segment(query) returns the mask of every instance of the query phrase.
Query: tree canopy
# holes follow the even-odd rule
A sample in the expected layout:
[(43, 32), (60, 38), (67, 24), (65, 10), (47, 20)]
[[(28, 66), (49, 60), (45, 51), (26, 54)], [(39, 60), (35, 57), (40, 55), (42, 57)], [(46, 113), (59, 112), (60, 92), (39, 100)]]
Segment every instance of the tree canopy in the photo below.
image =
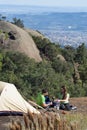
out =
[[(57, 98), (59, 93), (61, 85), (66, 85), (70, 94), (72, 97), (79, 96), (87, 96), (87, 71), (87, 49), (85, 46), (85, 44), (80, 45), (78, 48), (68, 47), (62, 48), (54, 43), (52, 43), (48, 40), (47, 39), (43, 39), (40, 37), (33, 37), (34, 40), (36, 44), (40, 51), (40, 53), (43, 59), (43, 61), (38, 63), (28, 57), (22, 53), (10, 51), (8, 51), (1, 49), (0, 52), (0, 80), (8, 82), (13, 83), (17, 86), (17, 88), (26, 99), (29, 98), (33, 98), (34, 100), (36, 96), (39, 91), (41, 91), (42, 88), (46, 88), (48, 89), (51, 96), (56, 96)], [(79, 79), (75, 77), (78, 72), (80, 76), (80, 78)], [(66, 60), (63, 60), (57, 56), (60, 55)], [(78, 66), (77, 68), (74, 66), (76, 62), (77, 64), (78, 62)]]

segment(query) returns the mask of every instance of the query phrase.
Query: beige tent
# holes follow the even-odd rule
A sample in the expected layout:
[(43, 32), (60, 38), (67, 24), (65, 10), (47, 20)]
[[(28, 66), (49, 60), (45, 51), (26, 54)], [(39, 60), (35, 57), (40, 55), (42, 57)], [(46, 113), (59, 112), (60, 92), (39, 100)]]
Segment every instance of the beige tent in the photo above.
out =
[(41, 112), (38, 111), (26, 101), (24, 99), (17, 90), (14, 84), (12, 84), (0, 81), (0, 111), (14, 111), (26, 113), (29, 111), (32, 113), (37, 113), (37, 114)]

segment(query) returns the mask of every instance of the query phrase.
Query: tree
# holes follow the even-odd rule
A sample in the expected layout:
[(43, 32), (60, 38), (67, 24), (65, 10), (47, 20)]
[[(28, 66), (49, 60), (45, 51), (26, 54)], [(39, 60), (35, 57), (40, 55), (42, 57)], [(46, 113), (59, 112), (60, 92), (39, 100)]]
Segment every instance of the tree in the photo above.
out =
[(0, 72), (2, 69), (2, 64), (3, 60), (3, 56), (0, 52)]
[(57, 55), (60, 51), (60, 46), (55, 44), (55, 43), (50, 42), (50, 40), (46, 38), (38, 37), (33, 36), (33, 38), (37, 46), (40, 51), (42, 57), (44, 54), (45, 58), (46, 58), (51, 61), (56, 57), (57, 57)]
[(65, 74), (68, 70), (68, 66), (69, 67), (67, 63), (67, 62), (61, 60), (57, 58), (54, 58), (52, 62), (52, 66), (57, 73), (61, 73)]
[(13, 18), (13, 22), (11, 22), (19, 27), (24, 28), (23, 20), (15, 18)]
[(67, 61), (72, 62), (73, 62), (75, 55), (76, 52), (74, 48), (70, 46), (65, 46), (64, 50), (63, 48), (62, 50), (62, 54)]
[(84, 43), (81, 44), (83, 45), (80, 45), (77, 49), (77, 51), (75, 57), (75, 62), (78, 62), (80, 64), (84, 64), (87, 60), (87, 50)]
[(80, 77), (82, 81), (82, 87), (84, 83), (87, 83), (87, 61), (86, 64), (80, 65), (79, 67), (79, 71)]
[(2, 16), (2, 20), (6, 21), (4, 20), (6, 20), (6, 16)]

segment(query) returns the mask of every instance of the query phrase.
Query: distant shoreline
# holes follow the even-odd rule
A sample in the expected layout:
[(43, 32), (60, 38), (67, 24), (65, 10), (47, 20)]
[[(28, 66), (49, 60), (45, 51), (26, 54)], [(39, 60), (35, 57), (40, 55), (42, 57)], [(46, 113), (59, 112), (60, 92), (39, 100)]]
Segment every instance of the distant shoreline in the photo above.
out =
[(85, 43), (87, 47), (87, 12), (62, 12), (58, 11), (58, 10), (63, 7), (57, 8), (49, 7), (33, 6), (28, 6), (24, 5), (26, 6), (20, 5), (8, 5), (10, 6), (5, 5), (1, 6), (0, 4), (0, 13), (2, 16), (6, 16), (6, 20), (12, 22), (13, 18), (15, 18), (23, 20), (24, 25), (26, 28), (30, 28), (34, 30), (38, 30), (39, 31), (47, 37), (53, 42), (59, 43), (63, 46), (67, 45), (71, 45), (75, 47), (79, 46), (80, 44)]
[(74, 12), (87, 12), (87, 7), (86, 6), (82, 7), (84, 6), (80, 7), (76, 7), (70, 6), (71, 7), (67, 6), (66, 7), (60, 6), (43, 6), (37, 5), (39, 6), (35, 5), (24, 5), (20, 4), (22, 5), (18, 5), (14, 4), (16, 5), (10, 4), (0, 4), (0, 12), (2, 8), (3, 10), (4, 6), (6, 8), (12, 7), (10, 8), (17, 7), (24, 8), (25, 7), (34, 9), (32, 8), (36, 8), (38, 10), (39, 9), (46, 12), (48, 11), (51, 12), (49, 11), (53, 12), (51, 11), (56, 12), (63, 12), (64, 13), (65, 12), (69, 13), (69, 12), (73, 13)]

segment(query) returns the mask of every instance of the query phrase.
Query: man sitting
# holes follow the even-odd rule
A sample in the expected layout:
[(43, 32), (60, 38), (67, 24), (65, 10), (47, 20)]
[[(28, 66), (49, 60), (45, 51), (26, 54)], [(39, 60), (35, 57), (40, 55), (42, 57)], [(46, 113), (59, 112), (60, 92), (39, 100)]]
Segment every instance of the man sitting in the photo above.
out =
[(58, 101), (51, 101), (48, 95), (48, 91), (45, 89), (43, 89), (41, 95), (39, 92), (37, 99), (37, 104), (45, 108), (48, 108), (53, 107), (57, 108), (57, 105), (59, 107), (58, 105)]
[(39, 93), (37, 99), (37, 104), (45, 108), (47, 108), (47, 107), (52, 105), (52, 102), (48, 102), (47, 104), (45, 97), (46, 96), (48, 95), (48, 92), (45, 88), (44, 90), (43, 88), (42, 93)]

